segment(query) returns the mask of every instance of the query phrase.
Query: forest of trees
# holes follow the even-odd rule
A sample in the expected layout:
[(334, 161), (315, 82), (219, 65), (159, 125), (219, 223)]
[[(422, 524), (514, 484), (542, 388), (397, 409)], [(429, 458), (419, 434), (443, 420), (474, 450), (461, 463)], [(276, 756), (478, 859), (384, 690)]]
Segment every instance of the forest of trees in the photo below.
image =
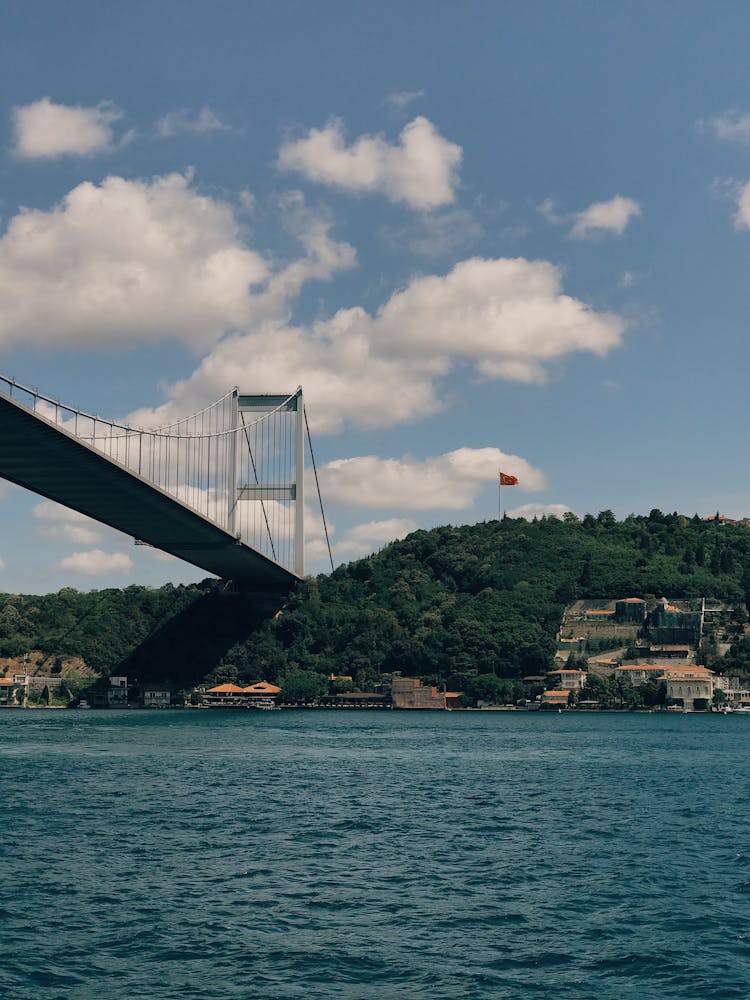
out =
[[(143, 679), (171, 679), (184, 686), (202, 680), (285, 680), (312, 691), (330, 673), (351, 675), (357, 687), (368, 688), (382, 675), (396, 671), (463, 689), (476, 678), (490, 675), (512, 682), (528, 674), (543, 674), (551, 667), (563, 606), (578, 598), (608, 599), (626, 596), (712, 597), (742, 604), (750, 599), (750, 528), (653, 511), (648, 516), (630, 516), (618, 522), (612, 513), (535, 520), (507, 519), (468, 526), (419, 530), (375, 554), (303, 582), (282, 606), (259, 608), (254, 598), (224, 594), (215, 580), (193, 586), (139, 587), (83, 593), (68, 588), (47, 596), (0, 595), (0, 656), (16, 656), (31, 648), (59, 657), (79, 655), (99, 674), (123, 673)], [(724, 667), (750, 675), (750, 642), (742, 639), (728, 654)]]

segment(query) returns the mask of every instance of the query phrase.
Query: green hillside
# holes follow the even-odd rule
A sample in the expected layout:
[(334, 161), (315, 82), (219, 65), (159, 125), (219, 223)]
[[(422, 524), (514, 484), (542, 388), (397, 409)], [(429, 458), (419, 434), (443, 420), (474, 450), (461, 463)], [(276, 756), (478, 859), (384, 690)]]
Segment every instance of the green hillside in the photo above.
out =
[[(196, 586), (109, 590), (82, 594), (69, 588), (45, 597), (9, 595), (0, 596), (0, 656), (16, 656), (31, 648), (59, 657), (78, 655), (101, 674), (122, 672), (142, 680), (169, 679), (187, 685), (202, 679), (281, 679), (293, 673), (295, 682), (312, 684), (328, 673), (352, 675), (361, 688), (373, 683), (380, 673), (395, 671), (450, 682), (470, 670), (513, 678), (548, 670), (555, 650), (554, 638), (565, 605), (578, 598), (666, 595), (671, 598), (708, 596), (742, 603), (750, 594), (750, 529), (744, 526), (656, 512), (646, 515), (617, 521), (609, 511), (579, 520), (573, 515), (530, 522), (514, 519), (416, 532), (370, 557), (339, 568), (332, 574), (308, 579), (280, 610), (259, 607), (249, 597), (225, 595), (213, 580)], [(746, 656), (742, 642), (727, 661), (742, 665)]]

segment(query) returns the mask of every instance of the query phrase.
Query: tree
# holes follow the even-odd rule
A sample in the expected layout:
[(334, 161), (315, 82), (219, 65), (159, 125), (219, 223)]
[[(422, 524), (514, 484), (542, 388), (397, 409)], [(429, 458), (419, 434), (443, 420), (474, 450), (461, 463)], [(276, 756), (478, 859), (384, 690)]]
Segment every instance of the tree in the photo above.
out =
[(464, 694), (475, 704), (481, 701), (487, 704), (501, 704), (513, 699), (513, 683), (498, 677), (494, 674), (482, 674), (468, 679), (464, 687)]
[(308, 671), (293, 671), (286, 675), (280, 682), (283, 700), (289, 702), (307, 703), (317, 700), (326, 690), (326, 680), (322, 675)]
[(653, 678), (650, 678), (639, 687), (639, 691), (644, 705), (648, 707), (665, 706), (667, 698), (667, 692), (666, 683)]
[(611, 684), (609, 680), (596, 674), (589, 672), (584, 685), (579, 694), (579, 700), (597, 701), (601, 706), (605, 707), (611, 703)]

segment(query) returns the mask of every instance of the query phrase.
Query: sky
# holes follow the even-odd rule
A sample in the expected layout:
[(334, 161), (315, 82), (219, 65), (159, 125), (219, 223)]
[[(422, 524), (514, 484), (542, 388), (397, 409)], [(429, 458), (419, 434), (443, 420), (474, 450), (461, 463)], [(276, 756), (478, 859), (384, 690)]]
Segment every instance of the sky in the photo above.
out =
[[(518, 476), (519, 486), (504, 489), (504, 507), (515, 516), (588, 511), (750, 514), (750, 468), (744, 459), (748, 404), (750, 284), (750, 7), (741, 2), (423, 2), (374, 4), (198, 0), (46, 2), (7, 0), (0, 29), (0, 372), (85, 411), (149, 426), (198, 410), (236, 385), (244, 392), (290, 392), (303, 385), (336, 563), (360, 557), (419, 527), (496, 518), (498, 469)], [(206, 574), (15, 487), (0, 484), (0, 591), (27, 593), (198, 580)], [(324, 571), (328, 554), (312, 504), (306, 530), (307, 570)]]

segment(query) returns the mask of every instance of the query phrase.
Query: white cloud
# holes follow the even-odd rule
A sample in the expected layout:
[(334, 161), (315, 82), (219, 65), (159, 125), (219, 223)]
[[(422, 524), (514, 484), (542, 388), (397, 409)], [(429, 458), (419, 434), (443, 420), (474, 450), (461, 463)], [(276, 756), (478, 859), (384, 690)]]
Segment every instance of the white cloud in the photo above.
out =
[(186, 109), (181, 109), (168, 113), (157, 122), (156, 129), (158, 135), (163, 138), (172, 137), (180, 133), (207, 133), (219, 130), (227, 130), (228, 128), (208, 106), (203, 106), (198, 113), (193, 113)]
[(0, 571), (4, 570), (5, 568), (5, 563), (3, 559), (1, 557), (0, 560)]
[(531, 520), (535, 517), (540, 518), (544, 516), (554, 516), (559, 517), (568, 512), (572, 512), (571, 508), (564, 504), (556, 504), (528, 503), (507, 511), (507, 516), (514, 518), (523, 518), (527, 520)]
[(596, 312), (562, 291), (560, 270), (551, 263), (522, 259), (476, 259), (461, 262), (446, 275), (415, 278), (406, 288), (392, 295), (374, 316), (357, 307), (343, 310), (309, 328), (267, 323), (261, 330), (222, 339), (191, 376), (168, 387), (169, 401), (154, 411), (140, 411), (130, 417), (134, 423), (150, 426), (168, 422), (223, 394), (234, 383), (248, 392), (265, 390), (270, 385), (292, 389), (303, 385), (314, 431), (331, 433), (340, 430), (345, 421), (364, 427), (387, 427), (435, 413), (441, 407), (437, 381), (463, 360), (474, 364), (483, 377), (530, 382), (544, 381), (548, 366), (572, 351), (590, 351), (601, 356), (618, 345), (626, 324), (616, 315)]
[(740, 229), (746, 229), (750, 228), (750, 180), (747, 183), (740, 187), (737, 196), (737, 211), (734, 217), (735, 228)]
[(323, 129), (311, 129), (303, 139), (286, 143), (281, 147), (278, 162), (281, 169), (300, 172), (310, 180), (356, 193), (380, 192), (393, 202), (403, 202), (416, 209), (426, 210), (453, 203), (462, 155), (462, 147), (443, 138), (429, 120), (420, 115), (404, 127), (396, 145), (389, 144), (381, 135), (363, 135), (347, 146), (341, 121), (335, 120)]
[(393, 518), (377, 521), (372, 521), (358, 525), (348, 530), (340, 540), (335, 543), (334, 550), (336, 558), (347, 559), (352, 559), (367, 555), (390, 542), (404, 537), (418, 527), (416, 522), (407, 518)]
[(286, 296), (296, 294), (304, 280), (327, 277), (337, 268), (351, 266), (356, 255), (350, 245), (332, 242), (326, 221), (302, 234), (307, 256), (273, 273), (264, 258), (245, 244), (231, 205), (196, 193), (188, 176), (172, 174), (146, 181), (132, 181), (111, 175), (100, 184), (81, 183), (50, 211), (23, 209), (12, 219), (0, 241), (0, 341), (72, 347), (173, 338), (196, 344), (210, 343), (229, 330), (241, 328), (287, 308)]
[(319, 469), (322, 493), (328, 503), (350, 508), (373, 508), (407, 510), (464, 510), (472, 507), (481, 489), (497, 480), (498, 468), (517, 476), (520, 488), (532, 491), (544, 488), (545, 482), (543, 473), (518, 456), (505, 453), (495, 447), (479, 448), (465, 447), (437, 456), (419, 460), (408, 456), (400, 459), (382, 459), (373, 455), (331, 461)]
[(95, 549), (87, 551), (76, 552), (62, 559), (59, 565), (61, 569), (93, 576), (111, 573), (122, 573), (129, 572), (133, 565), (133, 561), (127, 554), (118, 552), (112, 553), (105, 552), (99, 549)]
[(486, 259), (476, 258), (458, 263), (445, 277), (433, 276), (415, 278), (406, 289), (393, 295), (371, 320), (371, 337), (381, 350), (387, 348), (392, 355), (410, 356), (427, 370), (444, 371), (449, 367), (448, 359), (463, 358), (473, 361), (486, 377), (532, 382), (545, 379), (544, 364), (572, 351), (585, 350), (602, 355), (618, 344), (625, 325), (618, 316), (594, 313), (584, 303), (562, 293), (560, 269), (547, 262), (516, 258)]
[(246, 392), (264, 392), (272, 385), (280, 391), (294, 391), (297, 385), (303, 385), (312, 430), (329, 433), (338, 432), (346, 421), (364, 427), (386, 427), (436, 412), (439, 408), (432, 380), (420, 371), (412, 371), (400, 361), (377, 356), (366, 337), (354, 331), (349, 337), (345, 331), (337, 339), (335, 319), (312, 329), (268, 325), (261, 332), (225, 338), (190, 377), (169, 386), (169, 401), (154, 410), (138, 410), (128, 418), (133, 423), (142, 426), (157, 426), (190, 412), (223, 394), (227, 386), (238, 385)]
[(726, 111), (711, 119), (711, 124), (717, 137), (723, 140), (744, 143), (750, 142), (750, 114), (730, 111)]
[(593, 234), (602, 233), (613, 233), (620, 236), (632, 219), (642, 214), (640, 205), (632, 199), (617, 195), (608, 201), (593, 203), (583, 211), (575, 215), (576, 220), (570, 234), (575, 238), (584, 238)]
[(43, 158), (49, 159), (69, 155), (78, 155), (82, 156), (109, 151), (114, 146), (113, 123), (122, 118), (122, 112), (108, 101), (92, 107), (70, 106), (54, 103), (46, 96), (38, 101), (14, 109), (15, 155), (26, 159)]
[(566, 221), (566, 216), (559, 213), (554, 200), (550, 198), (546, 198), (536, 206), (537, 211), (545, 220), (554, 225), (560, 225)]
[(82, 514), (52, 501), (44, 501), (35, 505), (32, 509), (33, 516), (43, 522), (38, 529), (40, 534), (44, 537), (61, 538), (79, 544), (92, 544), (101, 540), (101, 529), (96, 522)]
[(395, 92), (388, 95), (385, 102), (400, 110), (402, 110), (415, 101), (424, 96), (424, 90), (417, 90), (411, 91), (405, 90), (403, 91)]

